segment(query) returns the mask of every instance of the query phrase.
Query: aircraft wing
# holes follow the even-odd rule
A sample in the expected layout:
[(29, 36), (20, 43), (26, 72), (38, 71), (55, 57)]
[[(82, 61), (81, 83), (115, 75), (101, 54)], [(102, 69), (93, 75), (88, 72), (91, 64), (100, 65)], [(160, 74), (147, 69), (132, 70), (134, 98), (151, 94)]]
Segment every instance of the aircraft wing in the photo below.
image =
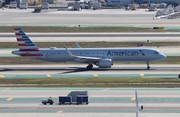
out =
[(76, 59), (76, 61), (85, 62), (95, 62), (102, 59), (104, 58), (96, 57), (91, 57), (83, 56), (79, 56), (73, 55), (66, 47), (66, 50), (69, 56), (77, 58)]

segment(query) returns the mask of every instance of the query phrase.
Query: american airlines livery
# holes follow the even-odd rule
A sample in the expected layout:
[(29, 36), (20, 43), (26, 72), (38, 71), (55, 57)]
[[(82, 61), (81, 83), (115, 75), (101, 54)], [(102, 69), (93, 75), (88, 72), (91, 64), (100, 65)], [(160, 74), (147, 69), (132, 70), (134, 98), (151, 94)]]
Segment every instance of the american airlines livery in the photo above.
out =
[(29, 38), (20, 28), (14, 28), (15, 33), (17, 40), (19, 48), (19, 50), (15, 50), (11, 53), (24, 57), (28, 57), (34, 59), (45, 61), (54, 62), (59, 62), (74, 61), (88, 64), (86, 68), (89, 70), (93, 68), (93, 65), (99, 66), (99, 68), (111, 68), (111, 65), (112, 67), (114, 61), (133, 61), (146, 62), (147, 64), (147, 69), (150, 69), (149, 62), (154, 61), (158, 61), (163, 60), (167, 57), (166, 56), (155, 49), (138, 47), (130, 48), (82, 48), (76, 43), (77, 48), (58, 48), (54, 47), (46, 48), (38, 48)]

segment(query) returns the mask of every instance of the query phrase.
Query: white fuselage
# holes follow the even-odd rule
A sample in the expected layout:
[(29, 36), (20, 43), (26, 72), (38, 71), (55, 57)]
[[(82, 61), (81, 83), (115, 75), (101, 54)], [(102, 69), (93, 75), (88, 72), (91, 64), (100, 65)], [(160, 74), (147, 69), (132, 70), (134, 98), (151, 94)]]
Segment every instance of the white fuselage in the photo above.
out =
[[(162, 60), (166, 58), (167, 57), (163, 54), (158, 52), (158, 50), (147, 48), (139, 48), (135, 47), (137, 48), (68, 48), (68, 49), (73, 55), (80, 56), (93, 57), (97, 57), (107, 59), (107, 58), (112, 60), (113, 61), (139, 61), (146, 62)], [(73, 61), (82, 62), (78, 60), (77, 61), (75, 57), (69, 56), (65, 48), (39, 48), (39, 51), (37, 52), (29, 52), (26, 54), (42, 54), (42, 56), (26, 56), (35, 59), (46, 61), (55, 62), (62, 62)], [(19, 55), (22, 53), (24, 53), (17, 50), (16, 50), (11, 53)], [(85, 63), (87, 62), (81, 61)]]

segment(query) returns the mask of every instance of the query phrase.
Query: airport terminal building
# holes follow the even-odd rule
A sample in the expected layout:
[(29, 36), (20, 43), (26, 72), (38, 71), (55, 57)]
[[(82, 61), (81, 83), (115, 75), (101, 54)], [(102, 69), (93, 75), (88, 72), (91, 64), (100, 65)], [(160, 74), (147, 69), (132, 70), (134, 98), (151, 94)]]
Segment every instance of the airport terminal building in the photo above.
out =
[(151, 2), (149, 3), (176, 3), (180, 4), (180, 0), (134, 0), (137, 4), (147, 3)]

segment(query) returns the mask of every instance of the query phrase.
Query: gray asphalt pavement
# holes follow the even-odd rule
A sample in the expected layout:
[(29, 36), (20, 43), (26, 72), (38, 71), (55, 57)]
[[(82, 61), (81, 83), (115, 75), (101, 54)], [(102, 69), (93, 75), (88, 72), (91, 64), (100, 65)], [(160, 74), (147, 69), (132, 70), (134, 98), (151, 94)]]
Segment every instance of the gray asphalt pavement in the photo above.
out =
[[(170, 42), (168, 41), (176, 42), (180, 41), (180, 34), (178, 33), (174, 33), (168, 32), (170, 33), (27, 33), (27, 34), (32, 41), (35, 42), (76, 42), (94, 42), (98, 41), (115, 42), (147, 42), (147, 40), (151, 41), (152, 42)], [(1, 33), (0, 36), (0, 42), (17, 42), (16, 38), (14, 34), (15, 33)]]
[(144, 64), (138, 65), (140, 64), (132, 65), (128, 64), (118, 65), (115, 64), (112, 68), (105, 69), (101, 69), (95, 66), (94, 65), (94, 69), (90, 70), (87, 71), (86, 68), (87, 65), (86, 64), (82, 64), (66, 65), (61, 64), (59, 65), (0, 65), (1, 76), (3, 74), (43, 74), (123, 74), (121, 73), (126, 74), (180, 74), (180, 65), (175, 65), (177, 64), (171, 65), (162, 65), (150, 64), (151, 68), (150, 70), (147, 70), (146, 66), (148, 65)]
[(79, 12), (77, 11), (58, 11), (54, 9), (53, 10), (49, 10), (46, 12), (42, 11), (41, 13), (32, 13), (33, 9), (24, 10), (14, 9), (4, 9), (6, 10), (1, 10), (0, 15), (0, 21), (1, 19), (0, 25), (12, 26), (31, 25), (37, 26), (35, 25), (52, 26), (68, 26), (89, 25), (102, 25), (125, 26), (129, 26), (133, 25), (134, 26), (140, 27), (167, 26), (172, 26), (176, 27), (176, 28), (180, 26), (179, 21), (179, 19), (168, 20), (168, 19), (153, 20), (154, 15), (155, 17), (155, 12), (146, 12), (145, 9), (141, 9), (136, 11), (126, 11), (123, 9), (113, 9), (93, 10), (83, 10)]
[[(47, 116), (56, 117), (103, 117), (135, 117), (135, 107), (134, 94), (134, 90), (138, 90), (139, 108), (143, 105), (144, 109), (139, 111), (139, 117), (150, 117), (179, 117), (180, 113), (179, 109), (180, 109), (179, 101), (180, 96), (176, 95), (180, 93), (178, 88), (135, 88), (137, 89), (129, 88), (4, 88), (0, 90), (0, 117), (24, 117), (22, 116), (30, 117), (43, 117), (41, 116), (49, 117)], [(73, 90), (73, 91), (77, 91), (88, 90), (89, 99), (90, 103), (87, 105), (75, 105), (77, 104), (69, 105), (58, 105), (58, 96), (64, 96)], [(45, 105), (41, 104), (41, 100), (46, 98), (51, 96), (56, 103), (53, 105)]]

